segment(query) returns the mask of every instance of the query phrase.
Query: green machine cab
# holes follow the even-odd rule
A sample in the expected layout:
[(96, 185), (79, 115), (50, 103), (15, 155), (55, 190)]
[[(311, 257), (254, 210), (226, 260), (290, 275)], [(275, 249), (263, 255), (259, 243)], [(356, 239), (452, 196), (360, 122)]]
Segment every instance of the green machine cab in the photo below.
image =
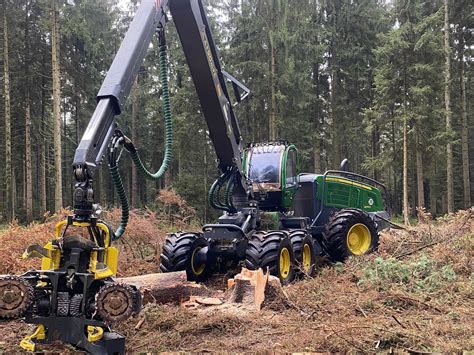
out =
[(298, 153), (295, 146), (286, 142), (252, 144), (244, 151), (244, 170), (248, 178), (252, 183), (252, 189), (254, 194), (254, 198), (258, 201), (260, 209), (264, 211), (286, 211), (292, 208), (294, 196), (298, 187), (298, 172), (299, 168)]

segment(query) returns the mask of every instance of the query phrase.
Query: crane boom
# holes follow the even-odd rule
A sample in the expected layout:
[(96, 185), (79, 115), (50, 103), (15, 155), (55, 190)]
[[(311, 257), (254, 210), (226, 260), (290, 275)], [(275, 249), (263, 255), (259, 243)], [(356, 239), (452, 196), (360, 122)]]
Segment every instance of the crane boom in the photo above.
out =
[[(75, 153), (73, 167), (76, 182), (74, 196), (75, 213), (77, 217), (87, 219), (92, 210), (93, 196), (92, 184), (95, 171), (99, 165), (116, 129), (115, 116), (122, 112), (124, 104), (130, 93), (133, 82), (148, 50), (153, 35), (157, 29), (162, 31), (167, 21), (166, 13), (170, 11), (176, 26), (208, 128), (211, 140), (215, 148), (221, 172), (233, 169), (236, 174), (234, 194), (242, 197), (237, 201), (246, 201), (247, 183), (242, 172), (242, 140), (239, 127), (225, 82), (225, 78), (231, 80), (236, 94), (240, 88), (248, 95), (248, 89), (231, 76), (222, 70), (218, 59), (217, 52), (201, 0), (143, 0), (115, 57), (97, 96), (97, 106)], [(238, 95), (237, 102), (241, 99)]]

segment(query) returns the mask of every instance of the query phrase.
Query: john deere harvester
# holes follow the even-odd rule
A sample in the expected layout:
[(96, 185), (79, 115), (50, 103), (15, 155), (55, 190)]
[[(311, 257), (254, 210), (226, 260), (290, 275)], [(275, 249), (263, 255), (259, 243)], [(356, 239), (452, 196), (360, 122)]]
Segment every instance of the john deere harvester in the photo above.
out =
[(388, 192), (384, 185), (373, 179), (345, 170), (346, 161), (341, 170), (330, 170), (323, 174), (299, 173), (298, 151), (295, 146), (286, 142), (268, 142), (249, 145), (242, 153), (242, 168), (247, 196), (252, 196), (248, 201), (235, 194), (235, 190), (241, 188), (238, 184), (242, 182), (234, 167), (224, 171), (212, 186), (209, 193), (209, 201), (212, 207), (225, 211), (216, 224), (206, 224), (200, 233), (174, 233), (168, 236), (161, 255), (161, 270), (165, 272), (185, 270), (190, 280), (202, 281), (214, 271), (240, 262), (250, 269), (262, 268), (279, 277), (283, 285), (291, 282), (297, 274), (312, 275), (315, 271), (320, 257), (327, 255), (334, 261), (343, 261), (350, 256), (367, 254), (377, 249), (380, 230), (388, 226), (389, 207)]

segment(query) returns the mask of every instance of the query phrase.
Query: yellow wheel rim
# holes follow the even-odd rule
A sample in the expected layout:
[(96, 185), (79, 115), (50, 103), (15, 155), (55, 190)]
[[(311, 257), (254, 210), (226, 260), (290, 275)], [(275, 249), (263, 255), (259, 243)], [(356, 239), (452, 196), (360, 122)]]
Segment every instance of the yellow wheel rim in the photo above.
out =
[(202, 249), (202, 247), (198, 247), (193, 250), (193, 251), (191, 259), (191, 266), (192, 270), (195, 275), (200, 276), (204, 271), (206, 266), (204, 262), (202, 265), (196, 266), (195, 263), (195, 257), (198, 252)]
[(302, 266), (304, 271), (307, 272), (310, 270), (311, 266), (312, 253), (311, 250), (310, 245), (306, 244), (303, 246), (302, 261)]
[(287, 248), (283, 248), (280, 252), (280, 276), (284, 279), (286, 279), (290, 273), (291, 262), (290, 259), (290, 252)]
[(349, 230), (347, 237), (347, 245), (350, 252), (355, 255), (362, 255), (366, 253), (369, 249), (371, 244), (371, 234), (369, 230), (366, 225), (359, 223), (352, 226)]
[(280, 252), (280, 263), (279, 261), (280, 274), (283, 279), (287, 278), (290, 272), (291, 263), (290, 258), (290, 253), (288, 249), (286, 248), (282, 248)]

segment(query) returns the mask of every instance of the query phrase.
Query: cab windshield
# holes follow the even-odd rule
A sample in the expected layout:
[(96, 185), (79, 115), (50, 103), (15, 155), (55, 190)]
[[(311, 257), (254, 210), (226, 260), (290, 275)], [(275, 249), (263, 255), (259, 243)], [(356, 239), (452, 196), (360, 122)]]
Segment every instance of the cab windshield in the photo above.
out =
[(253, 147), (250, 153), (249, 158), (248, 175), (251, 181), (259, 183), (280, 183), (281, 157), (284, 150), (284, 146), (274, 146), (270, 145), (268, 146), (263, 146)]

